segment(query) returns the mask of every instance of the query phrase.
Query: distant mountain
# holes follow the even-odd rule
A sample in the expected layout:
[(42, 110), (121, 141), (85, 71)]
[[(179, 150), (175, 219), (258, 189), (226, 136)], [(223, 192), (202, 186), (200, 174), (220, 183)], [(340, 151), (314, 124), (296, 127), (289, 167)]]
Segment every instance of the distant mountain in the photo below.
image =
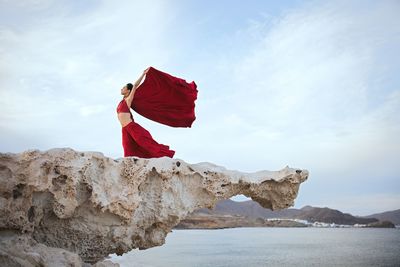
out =
[(395, 224), (398, 225), (400, 225), (400, 209), (395, 210), (379, 213), (374, 214), (366, 216), (362, 216), (362, 217), (367, 218), (376, 218), (381, 221), (390, 221)]
[(308, 211), (313, 209), (314, 207), (308, 205), (306, 206), (305, 206), (299, 210), (303, 211)]
[(318, 222), (332, 223), (349, 225), (360, 224), (366, 224), (380, 221), (375, 218), (367, 218), (355, 217), (348, 213), (343, 213), (338, 210), (331, 209), (326, 207), (322, 208), (314, 207), (312, 209), (308, 209), (303, 211), (295, 217), (298, 219), (303, 219), (311, 222), (320, 221)]
[(385, 220), (393, 222), (395, 224), (399, 224), (398, 220), (400, 219), (400, 210), (399, 210), (366, 216), (354, 216), (348, 213), (343, 213), (338, 210), (327, 208), (314, 207), (307, 205), (300, 209), (291, 208), (282, 210), (274, 211), (264, 208), (256, 202), (251, 200), (242, 202), (238, 202), (227, 199), (218, 202), (212, 210), (205, 208), (196, 210), (195, 213), (218, 214), (236, 215), (245, 216), (252, 218), (278, 218), (301, 219), (313, 222), (317, 221), (321, 222), (352, 225), (357, 224), (367, 224)]

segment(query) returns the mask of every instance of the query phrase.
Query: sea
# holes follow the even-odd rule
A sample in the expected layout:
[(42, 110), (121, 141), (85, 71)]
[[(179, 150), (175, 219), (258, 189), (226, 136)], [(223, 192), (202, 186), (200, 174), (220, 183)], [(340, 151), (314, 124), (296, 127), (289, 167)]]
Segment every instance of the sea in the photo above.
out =
[(240, 227), (234, 228), (203, 230), (193, 229), (174, 229), (167, 236), (164, 245), (143, 250), (135, 249), (121, 256), (114, 254), (109, 255), (109, 259), (123, 267), (198, 267), (226, 267), (293, 266), (358, 266), (362, 267), (369, 266), (400, 266), (400, 228), (321, 228), (315, 227), (295, 228), (273, 227)]

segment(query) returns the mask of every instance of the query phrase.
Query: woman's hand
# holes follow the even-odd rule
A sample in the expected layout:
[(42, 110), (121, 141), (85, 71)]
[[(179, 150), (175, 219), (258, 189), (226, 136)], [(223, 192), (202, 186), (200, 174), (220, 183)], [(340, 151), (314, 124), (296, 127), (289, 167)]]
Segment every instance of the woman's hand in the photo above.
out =
[(143, 73), (146, 74), (150, 68), (149, 66), (147, 69), (145, 69)]

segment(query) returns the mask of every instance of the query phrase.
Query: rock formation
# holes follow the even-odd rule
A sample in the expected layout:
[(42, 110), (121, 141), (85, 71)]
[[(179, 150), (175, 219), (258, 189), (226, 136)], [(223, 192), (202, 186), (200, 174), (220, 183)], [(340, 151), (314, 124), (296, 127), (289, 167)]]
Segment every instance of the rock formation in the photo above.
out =
[(208, 213), (204, 213), (199, 210), (196, 210), (187, 217), (179, 222), (180, 223), (173, 228), (176, 229), (218, 229), (240, 227), (309, 227), (303, 223), (290, 220), (280, 219), (272, 220), (268, 220), (260, 217), (256, 218), (249, 217), (245, 216), (228, 214)]
[(164, 244), (166, 235), (183, 219), (190, 213), (199, 208), (213, 208), (218, 201), (241, 193), (250, 197), (264, 207), (275, 210), (293, 206), (300, 184), (308, 178), (308, 171), (286, 167), (279, 171), (263, 171), (248, 173), (231, 170), (208, 162), (189, 164), (180, 159), (166, 157), (149, 159), (130, 157), (115, 159), (109, 158), (98, 152), (82, 152), (67, 148), (56, 148), (45, 151), (29, 150), (20, 153), (0, 153), (0, 265), (17, 266), (39, 266), (52, 262), (58, 266), (92, 266), (112, 266), (112, 263), (105, 261), (99, 264), (107, 255), (115, 253), (121, 255), (135, 248), (146, 249)]

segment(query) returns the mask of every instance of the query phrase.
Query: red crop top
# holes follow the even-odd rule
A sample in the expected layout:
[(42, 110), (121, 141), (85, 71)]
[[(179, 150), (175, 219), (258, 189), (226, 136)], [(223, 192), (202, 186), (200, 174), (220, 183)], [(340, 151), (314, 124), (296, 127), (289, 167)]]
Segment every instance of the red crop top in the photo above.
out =
[(127, 104), (124, 98), (122, 101), (121, 100), (117, 107), (117, 113), (125, 112), (130, 113), (130, 109)]

